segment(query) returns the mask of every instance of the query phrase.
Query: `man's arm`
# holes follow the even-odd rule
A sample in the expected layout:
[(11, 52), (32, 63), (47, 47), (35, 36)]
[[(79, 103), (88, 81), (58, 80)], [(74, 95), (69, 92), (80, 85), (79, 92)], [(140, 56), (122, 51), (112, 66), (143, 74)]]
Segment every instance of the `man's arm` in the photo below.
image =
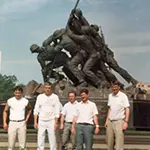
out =
[(126, 130), (128, 127), (129, 118), (130, 114), (130, 107), (129, 100), (127, 96), (128, 95), (124, 95), (124, 99), (123, 102), (125, 111), (125, 115), (124, 122), (122, 128), (124, 130)]
[(75, 134), (75, 127), (77, 119), (77, 116), (74, 116), (72, 123), (72, 131), (71, 129), (72, 134)]
[(95, 124), (95, 128), (96, 126), (95, 130), (95, 134), (98, 134), (100, 130), (99, 127), (98, 114), (98, 110), (95, 103), (94, 102), (93, 109), (93, 113), (94, 117), (93, 120)]
[(94, 115), (94, 122), (97, 128), (99, 126), (98, 115)]
[(32, 108), (30, 104), (28, 102), (28, 105), (26, 107), (28, 111), (25, 121), (27, 123), (30, 116), (32, 112)]
[(65, 104), (62, 109), (61, 114), (60, 125), (60, 129), (63, 129), (64, 127), (64, 123), (66, 115), (66, 104)]
[(38, 127), (38, 115), (36, 113), (34, 116), (34, 127), (37, 131)]
[(39, 106), (39, 101), (38, 96), (37, 98), (34, 109), (34, 127), (37, 131), (38, 127), (38, 117), (40, 105)]
[(95, 130), (95, 134), (98, 134), (100, 131), (99, 126), (98, 115), (94, 115), (94, 118), (95, 128), (96, 126)]
[(126, 108), (125, 109), (125, 117), (124, 121), (128, 123), (129, 121), (130, 112), (130, 108), (128, 107)]
[(6, 131), (8, 128), (7, 121), (8, 111), (9, 107), (7, 103), (6, 105), (3, 112), (3, 127)]
[(55, 118), (54, 131), (56, 131), (58, 127), (58, 121), (60, 114), (60, 102), (58, 97), (56, 98), (55, 109)]
[(110, 107), (108, 108), (107, 117), (105, 123), (105, 129), (107, 127), (109, 119), (110, 113)]
[(129, 118), (130, 114), (130, 109), (131, 108), (127, 107), (125, 109), (125, 117), (124, 122), (122, 128), (124, 130), (126, 130), (128, 127)]
[(61, 120), (60, 121), (61, 125), (60, 123), (60, 128), (63, 129), (64, 127), (64, 123), (65, 115), (61, 114)]

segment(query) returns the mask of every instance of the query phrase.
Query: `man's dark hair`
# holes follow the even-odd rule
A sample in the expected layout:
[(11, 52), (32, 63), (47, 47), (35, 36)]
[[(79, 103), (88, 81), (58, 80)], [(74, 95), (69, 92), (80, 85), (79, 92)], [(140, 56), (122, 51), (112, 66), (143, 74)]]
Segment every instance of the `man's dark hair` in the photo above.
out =
[(121, 85), (119, 81), (115, 81), (111, 84), (120, 86)]
[(15, 92), (16, 91), (21, 91), (19, 92), (23, 93), (23, 88), (20, 86), (16, 86), (13, 91)]
[(52, 83), (50, 82), (45, 82), (44, 85), (48, 85), (52, 86)]
[(89, 90), (85, 88), (80, 90), (80, 94), (84, 93), (88, 94), (89, 92)]
[(68, 92), (68, 97), (70, 93), (73, 93), (76, 97), (76, 92), (75, 91), (72, 91)]

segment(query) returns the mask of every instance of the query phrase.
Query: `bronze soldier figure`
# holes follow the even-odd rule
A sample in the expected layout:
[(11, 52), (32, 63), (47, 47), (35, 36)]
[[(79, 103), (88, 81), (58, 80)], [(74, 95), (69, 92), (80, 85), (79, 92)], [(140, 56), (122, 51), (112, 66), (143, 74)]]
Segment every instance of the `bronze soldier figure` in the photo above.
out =
[(83, 63), (83, 59), (85, 58), (84, 53), (83, 49), (82, 51), (81, 49), (67, 34), (66, 30), (64, 29), (59, 29), (61, 30), (56, 30), (53, 34), (53, 35), (48, 38), (43, 42), (43, 46), (45, 46), (45, 47), (51, 44), (51, 42), (55, 41), (59, 39), (60, 41), (56, 44), (54, 48), (55, 52), (59, 52), (63, 50), (64, 49), (70, 53), (71, 57), (71, 59), (68, 64), (68, 67), (74, 75), (78, 80), (78, 86), (84, 87), (87, 86), (87, 82), (85, 81), (83, 72), (79, 69), (78, 70), (78, 65)]
[[(100, 53), (97, 51), (93, 45), (93, 44), (90, 38), (85, 34), (79, 35), (75, 34), (70, 30), (68, 30), (68, 35), (78, 44), (79, 44), (82, 49), (88, 54), (88, 58), (83, 67), (83, 69), (82, 69), (87, 78), (91, 81), (92, 81), (93, 85), (100, 88), (102, 80), (101, 82), (100, 80), (92, 70), (92, 69), (97, 63), (100, 59), (101, 57)], [(81, 31), (82, 33), (85, 31)]]
[[(58, 68), (62, 66), (64, 67), (62, 69), (64, 72), (73, 83), (76, 83), (77, 81), (77, 79), (76, 79), (68, 68), (68, 63), (70, 60), (70, 59), (66, 53), (62, 52), (58, 52), (54, 51), (54, 47), (50, 45), (49, 45), (46, 47), (40, 47), (36, 44), (32, 44), (34, 45), (31, 45), (30, 49), (32, 53), (38, 53), (37, 58), (37, 59), (40, 64), (42, 69), (41, 69), (43, 76), (44, 82), (49, 81), (50, 78), (54, 78), (58, 81), (63, 79), (64, 77), (64, 75), (60, 74), (52, 69)], [(47, 63), (46, 65), (46, 61), (49, 61), (48, 65)]]
[[(111, 68), (117, 72), (129, 83), (131, 82), (134, 85), (138, 84), (137, 83), (137, 81), (130, 75), (129, 74), (126, 70), (120, 67), (114, 57), (114, 54), (108, 47), (105, 43), (103, 43), (104, 40), (102, 38), (98, 33), (97, 31), (97, 33), (93, 30), (92, 30), (90, 26), (83, 26), (82, 29), (83, 30), (87, 33), (91, 35), (92, 37), (91, 39), (95, 46), (96, 48), (97, 46), (97, 48), (101, 54), (102, 58), (103, 61), (108, 64), (110, 68)], [(115, 79), (114, 76), (111, 76), (111, 77)], [(105, 74), (106, 76), (108, 75), (106, 74)]]

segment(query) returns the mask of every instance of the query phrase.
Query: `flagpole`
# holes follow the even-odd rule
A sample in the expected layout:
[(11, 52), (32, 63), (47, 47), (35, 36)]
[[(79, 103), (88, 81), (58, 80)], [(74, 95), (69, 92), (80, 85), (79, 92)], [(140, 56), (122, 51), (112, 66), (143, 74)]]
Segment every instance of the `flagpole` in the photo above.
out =
[(73, 9), (76, 9), (78, 5), (80, 0), (77, 0)]
[(2, 72), (2, 54), (0, 50), (0, 75)]

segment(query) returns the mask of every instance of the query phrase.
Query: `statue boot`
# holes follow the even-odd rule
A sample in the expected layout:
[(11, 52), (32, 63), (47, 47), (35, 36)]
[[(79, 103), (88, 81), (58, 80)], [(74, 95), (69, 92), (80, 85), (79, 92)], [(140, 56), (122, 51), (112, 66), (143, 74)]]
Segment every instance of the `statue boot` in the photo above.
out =
[(80, 83), (78, 86), (79, 87), (87, 87), (88, 85), (89, 84), (85, 81), (81, 82)]
[(138, 81), (132, 78), (130, 82), (131, 82), (133, 86), (136, 86), (138, 82)]

